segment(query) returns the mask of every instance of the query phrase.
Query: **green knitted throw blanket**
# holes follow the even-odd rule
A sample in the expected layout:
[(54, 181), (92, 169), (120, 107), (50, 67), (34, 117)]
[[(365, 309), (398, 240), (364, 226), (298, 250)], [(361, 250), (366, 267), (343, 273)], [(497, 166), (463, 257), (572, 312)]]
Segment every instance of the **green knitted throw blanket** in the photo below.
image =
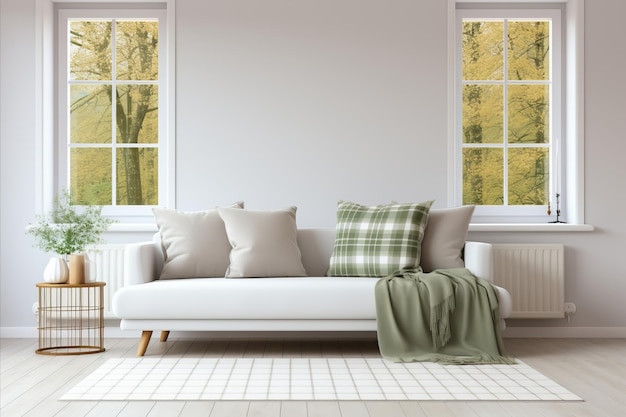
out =
[(474, 276), (465, 268), (435, 270), (429, 274), (418, 270), (403, 270), (381, 279), (377, 282), (375, 291), (379, 348), (383, 357), (396, 362), (431, 361), (452, 364), (512, 364), (516, 361), (505, 352), (499, 331), (499, 311), (497, 293), (489, 282)]

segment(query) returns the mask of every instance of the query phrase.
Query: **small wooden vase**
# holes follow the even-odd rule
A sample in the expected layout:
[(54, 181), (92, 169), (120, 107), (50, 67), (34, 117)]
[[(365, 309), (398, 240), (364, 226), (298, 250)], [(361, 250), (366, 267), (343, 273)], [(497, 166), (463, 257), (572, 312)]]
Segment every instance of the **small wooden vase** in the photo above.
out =
[(73, 254), (69, 256), (69, 284), (74, 285), (85, 284), (85, 259), (84, 254)]

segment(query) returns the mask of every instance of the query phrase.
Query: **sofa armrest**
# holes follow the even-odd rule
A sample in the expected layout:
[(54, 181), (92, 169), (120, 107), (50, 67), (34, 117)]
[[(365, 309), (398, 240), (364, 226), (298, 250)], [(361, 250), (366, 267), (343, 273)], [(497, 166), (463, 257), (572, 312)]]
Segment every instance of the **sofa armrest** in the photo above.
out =
[(152, 241), (150, 242), (144, 242), (128, 244), (125, 249), (124, 264), (124, 285), (128, 286), (146, 283), (154, 280), (158, 278), (163, 267), (163, 253), (159, 243)]
[(472, 242), (468, 241), (465, 245), (464, 256), (465, 267), (471, 271), (476, 276), (493, 283), (493, 248), (492, 244), (481, 242)]

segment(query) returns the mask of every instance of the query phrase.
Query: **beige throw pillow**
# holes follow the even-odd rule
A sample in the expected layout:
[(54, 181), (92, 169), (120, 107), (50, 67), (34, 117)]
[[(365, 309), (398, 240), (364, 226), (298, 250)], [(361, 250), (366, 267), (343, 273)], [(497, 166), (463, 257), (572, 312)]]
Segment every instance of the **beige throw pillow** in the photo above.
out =
[[(229, 264), (229, 254), (231, 249), (223, 222), (216, 208), (204, 211), (184, 212), (176, 210), (154, 208), (153, 211), (160, 234), (165, 257), (165, 262), (159, 279), (224, 277), (225, 272)], [(239, 202), (232, 205), (232, 210), (241, 210), (243, 203)]]
[(221, 207), (218, 211), (225, 224), (228, 238), (232, 247), (230, 254), (230, 265), (226, 273), (226, 277), (273, 277), (306, 276), (306, 272), (302, 264), (300, 250), (297, 243), (296, 206), (285, 209), (268, 211), (240, 210)]
[(467, 239), (468, 229), (475, 206), (469, 205), (455, 208), (437, 209), (431, 209), (422, 244), (421, 259), (420, 264), (424, 272), (430, 272), (435, 269), (452, 268), (461, 268), (465, 265), (462, 256), (462, 251)]

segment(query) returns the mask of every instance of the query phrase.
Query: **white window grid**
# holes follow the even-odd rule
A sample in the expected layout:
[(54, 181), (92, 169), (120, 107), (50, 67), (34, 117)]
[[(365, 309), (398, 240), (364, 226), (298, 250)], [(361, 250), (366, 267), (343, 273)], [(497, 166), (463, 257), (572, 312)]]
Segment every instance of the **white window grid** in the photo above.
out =
[[(542, 222), (551, 220), (547, 213), (548, 205), (534, 206), (508, 205), (508, 150), (516, 148), (549, 148), (549, 196), (552, 213), (556, 212), (556, 194), (560, 192), (562, 176), (561, 172), (562, 134), (562, 88), (561, 9), (524, 9), (520, 10), (506, 9), (502, 10), (486, 9), (457, 9), (455, 24), (455, 97), (454, 190), (454, 205), (463, 205), (462, 174), (462, 149), (475, 148), (503, 149), (504, 189), (504, 204), (495, 206), (477, 206), (475, 210), (475, 219), (488, 222), (506, 219), (513, 222), (522, 221)], [(508, 80), (508, 50), (504, 47), (503, 80), (462, 80), (462, 22), (467, 21), (491, 21), (495, 20), (504, 22), (503, 41), (506, 46), (507, 26), (510, 21), (550, 21), (550, 67), (548, 80)], [(462, 143), (462, 87), (468, 84), (497, 85), (503, 86), (503, 143)], [(508, 89), (509, 85), (545, 85), (549, 87), (549, 143), (508, 143)]]
[[(103, 214), (116, 218), (123, 219), (127, 217), (150, 216), (152, 207), (168, 205), (168, 184), (171, 180), (168, 175), (170, 161), (168, 132), (169, 104), (168, 99), (167, 34), (166, 9), (141, 9), (137, 10), (125, 9), (71, 9), (58, 10), (57, 32), (58, 46), (58, 101), (59, 117), (58, 130), (57, 171), (59, 188), (70, 189), (70, 149), (83, 148), (104, 148), (112, 150), (112, 204), (103, 207)], [(158, 80), (118, 80), (116, 74), (116, 65), (112, 65), (111, 80), (70, 80), (68, 39), (69, 35), (69, 22), (77, 20), (88, 20), (92, 21), (103, 20), (112, 21), (112, 62), (116, 63), (115, 38), (115, 25), (117, 21), (132, 20), (159, 21)], [(116, 106), (112, 105), (112, 137), (110, 143), (69, 143), (69, 90), (72, 85), (110, 85), (114, 92), (119, 85), (158, 85), (158, 143), (118, 143), (116, 136)], [(154, 205), (117, 205), (117, 187), (116, 150), (121, 148), (158, 149), (158, 203)]]

